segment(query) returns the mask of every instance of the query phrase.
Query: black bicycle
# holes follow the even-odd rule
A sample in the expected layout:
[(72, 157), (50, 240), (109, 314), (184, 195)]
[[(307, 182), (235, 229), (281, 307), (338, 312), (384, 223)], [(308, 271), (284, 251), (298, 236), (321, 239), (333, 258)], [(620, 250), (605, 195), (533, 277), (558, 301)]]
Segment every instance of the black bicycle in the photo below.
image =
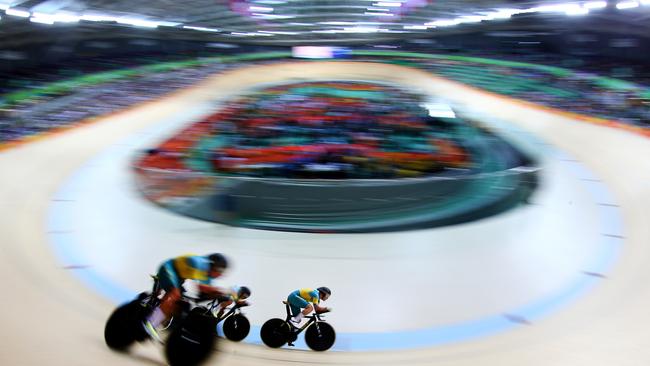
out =
[(176, 316), (168, 330), (169, 334), (165, 342), (165, 356), (170, 366), (188, 366), (200, 364), (209, 357), (218, 339), (216, 332), (217, 319), (210, 310), (210, 309), (204, 306), (197, 306), (195, 301), (191, 299), (185, 298), (181, 302), (182, 306), (178, 316)]
[[(223, 298), (206, 300), (188, 297), (183, 294), (180, 303), (180, 310), (176, 316), (169, 320), (164, 329), (169, 333), (164, 345), (166, 358), (171, 366), (182, 366), (198, 365), (208, 358), (214, 348), (218, 338), (216, 328), (218, 322), (224, 321), (224, 334), (229, 340), (240, 341), (248, 335), (250, 328), (250, 322), (241, 312), (240, 308), (247, 305), (246, 303), (235, 304), (218, 319), (212, 312)], [(118, 307), (110, 316), (105, 326), (104, 335), (106, 343), (111, 349), (119, 351), (127, 351), (130, 346), (137, 341), (144, 341), (150, 338), (144, 329), (143, 324), (156, 307), (160, 305), (160, 289), (159, 282), (156, 276), (152, 276), (154, 283), (151, 293), (143, 292), (134, 300)], [(211, 301), (207, 307), (198, 305), (206, 301)]]
[[(169, 325), (170, 333), (165, 344), (165, 355), (170, 366), (188, 366), (200, 364), (209, 357), (218, 339), (216, 329), (218, 323), (224, 321), (223, 329), (225, 337), (234, 341), (241, 341), (248, 335), (250, 328), (250, 322), (241, 312), (241, 308), (249, 305), (245, 302), (236, 303), (232, 306), (221, 316), (217, 318), (214, 312), (220, 302), (229, 299), (228, 297), (219, 297), (210, 300), (196, 299), (183, 296), (181, 314)], [(211, 301), (205, 306), (196, 305), (204, 301)]]
[(104, 335), (105, 341), (109, 348), (118, 351), (127, 351), (130, 346), (137, 341), (143, 341), (149, 338), (142, 325), (142, 324), (156, 307), (160, 304), (160, 299), (158, 298), (159, 288), (159, 283), (156, 276), (152, 276), (154, 280), (153, 288), (151, 293), (145, 292), (138, 295), (137, 298), (129, 302), (118, 307), (107, 320), (104, 331)]
[[(231, 306), (221, 316), (217, 318), (217, 323), (223, 322), (223, 333), (226, 338), (232, 341), (238, 342), (244, 339), (249, 334), (250, 328), (250, 323), (246, 316), (241, 312), (241, 308), (250, 305), (246, 302), (236, 302)], [(218, 306), (221, 299), (214, 299), (209, 305), (210, 312), (214, 313), (214, 311)]]
[(286, 344), (293, 347), (293, 343), (297, 338), (299, 334), (305, 331), (305, 341), (309, 348), (315, 351), (325, 351), (332, 347), (335, 341), (336, 336), (334, 328), (323, 320), (323, 313), (314, 313), (306, 317), (308, 320), (304, 325), (298, 328), (291, 324), (290, 319), (292, 316), (290, 307), (287, 301), (282, 301), (285, 305), (287, 315), (285, 320), (278, 318), (271, 319), (264, 323), (261, 329), (261, 336), (263, 343), (272, 348), (279, 348)]

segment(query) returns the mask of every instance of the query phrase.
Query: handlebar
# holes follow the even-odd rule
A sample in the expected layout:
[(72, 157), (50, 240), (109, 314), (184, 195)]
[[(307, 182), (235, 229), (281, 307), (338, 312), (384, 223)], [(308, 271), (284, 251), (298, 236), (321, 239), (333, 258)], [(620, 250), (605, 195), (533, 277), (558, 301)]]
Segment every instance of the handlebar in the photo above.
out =
[(326, 313), (328, 313), (332, 310), (330, 309), (329, 308), (322, 311), (317, 312), (315, 311), (312, 313), (313, 314), (306, 317), (309, 318), (317, 320), (322, 320), (320, 319), (324, 317), (323, 315)]
[(189, 296), (184, 293), (181, 293), (181, 300), (187, 300), (191, 301), (195, 303), (203, 303), (214, 302), (218, 300), (218, 299), (213, 298), (204, 296), (195, 297)]

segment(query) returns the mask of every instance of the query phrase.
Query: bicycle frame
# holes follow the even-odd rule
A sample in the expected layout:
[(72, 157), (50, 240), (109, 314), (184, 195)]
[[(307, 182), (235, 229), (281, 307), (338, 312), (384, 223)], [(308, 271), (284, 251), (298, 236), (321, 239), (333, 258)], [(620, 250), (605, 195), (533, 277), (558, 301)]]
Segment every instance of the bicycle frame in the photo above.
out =
[(305, 317), (309, 319), (305, 324), (299, 328), (295, 327), (290, 321), (291, 317), (292, 317), (289, 304), (285, 303), (287, 315), (285, 322), (290, 325), (293, 333), (297, 336), (313, 324), (318, 321), (322, 321), (322, 315), (315, 312), (311, 315)]
[[(213, 312), (218, 306), (223, 299), (217, 298), (211, 300), (189, 297), (182, 293), (181, 294), (181, 300), (187, 303), (190, 309), (202, 303), (207, 303), (207, 310), (205, 314), (209, 313), (216, 318), (218, 323), (233, 315), (241, 313), (241, 308), (250, 305), (246, 303), (239, 303), (235, 302), (232, 306), (228, 307), (226, 311), (218, 318)], [(143, 303), (144, 305), (149, 307), (152, 309), (156, 307), (160, 304), (161, 289), (159, 280), (157, 275), (150, 275), (154, 282), (151, 292)], [(162, 329), (168, 329), (174, 320), (174, 317), (171, 317), (166, 326)]]
[[(217, 318), (217, 322), (220, 322), (224, 320), (230, 316), (241, 312), (241, 308), (245, 306), (249, 306), (246, 304), (239, 304), (235, 302), (235, 304), (234, 305), (229, 307), (227, 311), (222, 314), (222, 316)], [(209, 306), (208, 311), (212, 312), (219, 304), (220, 302), (217, 300), (219, 299), (215, 299), (210, 302), (208, 306)]]

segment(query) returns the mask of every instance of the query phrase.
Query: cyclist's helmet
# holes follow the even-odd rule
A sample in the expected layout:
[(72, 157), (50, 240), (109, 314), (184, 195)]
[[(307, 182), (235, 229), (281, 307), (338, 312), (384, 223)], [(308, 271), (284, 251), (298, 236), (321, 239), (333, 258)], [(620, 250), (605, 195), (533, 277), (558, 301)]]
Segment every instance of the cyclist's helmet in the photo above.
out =
[(224, 255), (220, 253), (209, 254), (208, 258), (212, 263), (212, 267), (219, 269), (224, 270), (228, 268), (228, 261)]
[(324, 287), (319, 287), (317, 290), (322, 294), (327, 294), (329, 297), (331, 294), (331, 290), (327, 287), (326, 287), (322, 286)]
[(237, 294), (239, 298), (246, 297), (246, 298), (250, 296), (251, 295), (251, 291), (248, 287), (244, 286), (240, 286), (238, 290), (238, 294)]

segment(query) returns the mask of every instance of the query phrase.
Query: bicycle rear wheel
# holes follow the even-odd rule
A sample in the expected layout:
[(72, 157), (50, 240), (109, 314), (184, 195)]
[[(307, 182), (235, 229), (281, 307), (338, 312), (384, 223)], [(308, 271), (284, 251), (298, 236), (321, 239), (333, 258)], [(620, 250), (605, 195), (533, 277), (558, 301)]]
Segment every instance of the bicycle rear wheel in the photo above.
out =
[(278, 348), (283, 346), (288, 340), (289, 335), (291, 331), (290, 329), (290, 325), (283, 320), (278, 318), (273, 318), (264, 323), (264, 325), (262, 326), (260, 335), (265, 345), (272, 348)]

